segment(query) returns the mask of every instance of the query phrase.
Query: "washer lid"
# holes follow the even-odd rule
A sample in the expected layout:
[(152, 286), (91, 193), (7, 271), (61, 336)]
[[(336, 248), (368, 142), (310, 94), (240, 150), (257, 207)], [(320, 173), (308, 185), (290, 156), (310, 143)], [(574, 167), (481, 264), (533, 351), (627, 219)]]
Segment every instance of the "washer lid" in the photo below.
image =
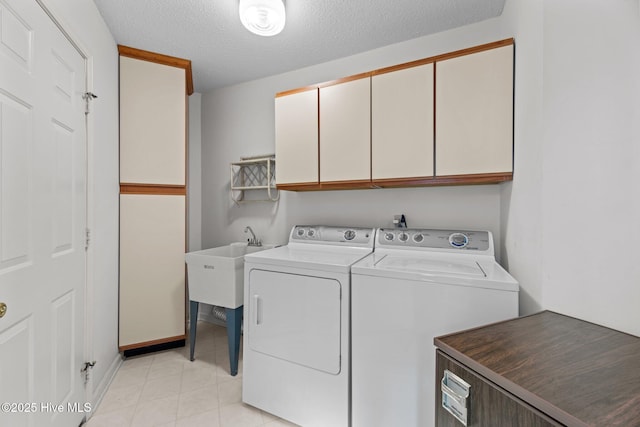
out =
[(376, 265), (377, 268), (405, 271), (410, 271), (434, 274), (441, 274), (471, 277), (481, 277), (483, 278), (487, 276), (479, 264), (474, 260), (470, 260), (436, 259), (424, 257), (402, 257), (389, 255), (380, 260)]
[(361, 280), (366, 280), (366, 276), (422, 282), (426, 285), (433, 284), (440, 284), (456, 286), (466, 286), (517, 292), (519, 288), (518, 283), (511, 275), (498, 264), (492, 256), (448, 255), (433, 253), (419, 253), (394, 250), (375, 252), (364, 258), (351, 267), (353, 278), (357, 277)]

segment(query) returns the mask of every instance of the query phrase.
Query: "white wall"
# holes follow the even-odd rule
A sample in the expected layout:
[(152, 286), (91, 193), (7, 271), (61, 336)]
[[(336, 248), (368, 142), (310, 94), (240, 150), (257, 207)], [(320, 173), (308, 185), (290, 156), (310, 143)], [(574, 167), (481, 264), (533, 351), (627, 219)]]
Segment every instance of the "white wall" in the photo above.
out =
[[(638, 0), (614, 0), (606, 2), (507, 0), (503, 15), (495, 19), (284, 74), (214, 91), (202, 96), (203, 130), (202, 162), (203, 183), (203, 248), (243, 239), (243, 227), (250, 224), (265, 241), (284, 242), (290, 227), (296, 223), (315, 223), (389, 226), (393, 214), (406, 213), (410, 226), (485, 228), (494, 231), (501, 261), (521, 284), (520, 307), (523, 315), (547, 308), (640, 335), (640, 244), (640, 178), (640, 16)], [(276, 92), (328, 80), (507, 37), (516, 37), (514, 157), (515, 170), (513, 182), (496, 186), (428, 188), (297, 193), (283, 192), (279, 204), (267, 203), (235, 206), (229, 199), (229, 163), (240, 157), (274, 152), (273, 96)]]
[(189, 251), (194, 251), (202, 248), (202, 208), (201, 204), (202, 200), (201, 196), (202, 192), (202, 167), (201, 156), (202, 152), (201, 145), (202, 136), (201, 111), (201, 93), (193, 93), (188, 99), (189, 120), (188, 137), (188, 180), (187, 184), (188, 188), (188, 218), (187, 222), (188, 236), (188, 242), (187, 246)]
[(92, 0), (42, 0), (90, 57), (89, 87), (98, 97), (92, 104), (89, 129), (89, 226), (92, 230), (89, 254), (89, 272), (87, 293), (93, 304), (86, 306), (90, 339), (88, 357), (97, 362), (91, 374), (89, 396), (98, 399), (105, 389), (120, 360), (117, 340), (118, 328), (118, 199), (119, 189), (118, 166), (118, 56), (116, 44)]
[(544, 7), (544, 110), (542, 180), (543, 280), (543, 304), (547, 308), (640, 335), (640, 221), (640, 12), (637, 0), (611, 0), (604, 2), (569, 0), (558, 1), (547, 0)]
[(542, 208), (541, 204), (542, 192), (542, 133), (543, 61), (543, 1), (507, 1), (501, 20), (507, 31), (514, 35), (516, 42), (516, 53), (514, 86), (515, 96), (514, 121), (514, 178), (512, 182), (503, 184), (501, 196), (502, 206), (501, 223), (503, 244), (502, 263), (520, 283), (520, 313), (526, 314), (538, 311), (542, 308)]
[(390, 226), (394, 214), (405, 213), (410, 227), (459, 228), (488, 229), (494, 232), (499, 252), (500, 240), (500, 185), (473, 186), (308, 192), (282, 192), (279, 203), (265, 202), (235, 205), (229, 195), (229, 163), (246, 156), (274, 153), (274, 96), (277, 92), (333, 79), (510, 37), (499, 24), (499, 20), (491, 20), (445, 33), (413, 40), (311, 67), (222, 89), (202, 95), (202, 172), (203, 182), (202, 213), (203, 248), (246, 239), (243, 229), (249, 224), (264, 242), (285, 243), (292, 225), (303, 223), (364, 226)]
[(640, 12), (637, 0), (617, 0), (605, 2), (585, 2), (574, 0), (522, 1), (510, 0), (503, 15), (504, 24), (514, 29), (517, 47), (516, 80), (515, 175), (512, 183), (502, 187), (503, 258), (508, 268), (521, 282), (521, 312), (529, 313), (542, 308), (556, 311), (635, 334), (640, 336), (640, 247), (635, 243), (640, 237), (640, 88)]

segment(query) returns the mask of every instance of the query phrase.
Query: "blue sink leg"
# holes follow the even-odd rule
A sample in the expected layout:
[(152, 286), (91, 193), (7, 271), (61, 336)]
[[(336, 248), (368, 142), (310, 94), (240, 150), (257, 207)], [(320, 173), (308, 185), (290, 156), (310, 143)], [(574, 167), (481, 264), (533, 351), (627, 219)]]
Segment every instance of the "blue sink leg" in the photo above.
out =
[(226, 308), (228, 344), (229, 349), (230, 369), (231, 376), (236, 376), (238, 372), (239, 353), (240, 345), (241, 329), (243, 313), (243, 305), (235, 309)]
[(199, 305), (198, 301), (194, 301), (190, 300), (190, 329), (189, 333), (190, 353), (190, 360), (193, 361), (195, 360), (194, 351), (195, 353), (196, 330), (197, 322), (197, 318)]

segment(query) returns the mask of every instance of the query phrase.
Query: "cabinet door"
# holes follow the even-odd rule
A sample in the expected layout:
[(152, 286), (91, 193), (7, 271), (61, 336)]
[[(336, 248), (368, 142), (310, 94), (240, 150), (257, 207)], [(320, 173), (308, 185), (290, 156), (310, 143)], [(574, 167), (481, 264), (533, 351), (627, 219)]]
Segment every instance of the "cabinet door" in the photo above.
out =
[(498, 388), (480, 376), (455, 362), (439, 350), (436, 350), (436, 415), (435, 426), (440, 427), (459, 427), (464, 425), (442, 407), (442, 400), (441, 381), (444, 375), (444, 369), (448, 370), (466, 382), (471, 386), (467, 400), (468, 416), (468, 422), (467, 426), (472, 427), (490, 426), (495, 427), (549, 427), (561, 425), (518, 398)]
[(275, 102), (275, 151), (277, 164), (276, 169), (276, 184), (309, 183), (318, 183), (318, 91), (315, 89), (307, 91), (276, 97)]
[(320, 88), (320, 182), (326, 182), (370, 180), (371, 127), (370, 100), (370, 78), (363, 78)]
[(120, 182), (126, 183), (162, 184), (169, 185), (185, 185), (186, 169), (186, 150), (185, 146), (186, 130), (186, 94), (185, 69), (122, 56), (120, 60)]
[(433, 176), (433, 134), (434, 130), (433, 81), (433, 63), (373, 76), (371, 89), (372, 117), (372, 179), (386, 179)]
[(502, 47), (441, 61), (436, 63), (436, 176), (512, 172), (513, 130), (513, 45)]
[(120, 319), (119, 342), (121, 349), (134, 344), (148, 343), (155, 341), (166, 342), (172, 339), (183, 338), (185, 333), (185, 266), (184, 262), (185, 240), (185, 196), (163, 195), (145, 195), (123, 194), (120, 198)]

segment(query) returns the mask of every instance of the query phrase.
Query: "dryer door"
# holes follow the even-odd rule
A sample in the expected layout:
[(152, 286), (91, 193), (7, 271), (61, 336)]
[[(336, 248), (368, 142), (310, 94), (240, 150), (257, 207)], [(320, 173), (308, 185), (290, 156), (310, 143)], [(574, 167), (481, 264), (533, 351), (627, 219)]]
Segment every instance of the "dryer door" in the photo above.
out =
[(331, 374), (338, 375), (341, 370), (341, 347), (340, 343), (341, 309), (341, 283), (336, 279), (254, 269), (249, 272), (249, 305), (246, 319), (249, 323), (249, 345), (251, 350)]

